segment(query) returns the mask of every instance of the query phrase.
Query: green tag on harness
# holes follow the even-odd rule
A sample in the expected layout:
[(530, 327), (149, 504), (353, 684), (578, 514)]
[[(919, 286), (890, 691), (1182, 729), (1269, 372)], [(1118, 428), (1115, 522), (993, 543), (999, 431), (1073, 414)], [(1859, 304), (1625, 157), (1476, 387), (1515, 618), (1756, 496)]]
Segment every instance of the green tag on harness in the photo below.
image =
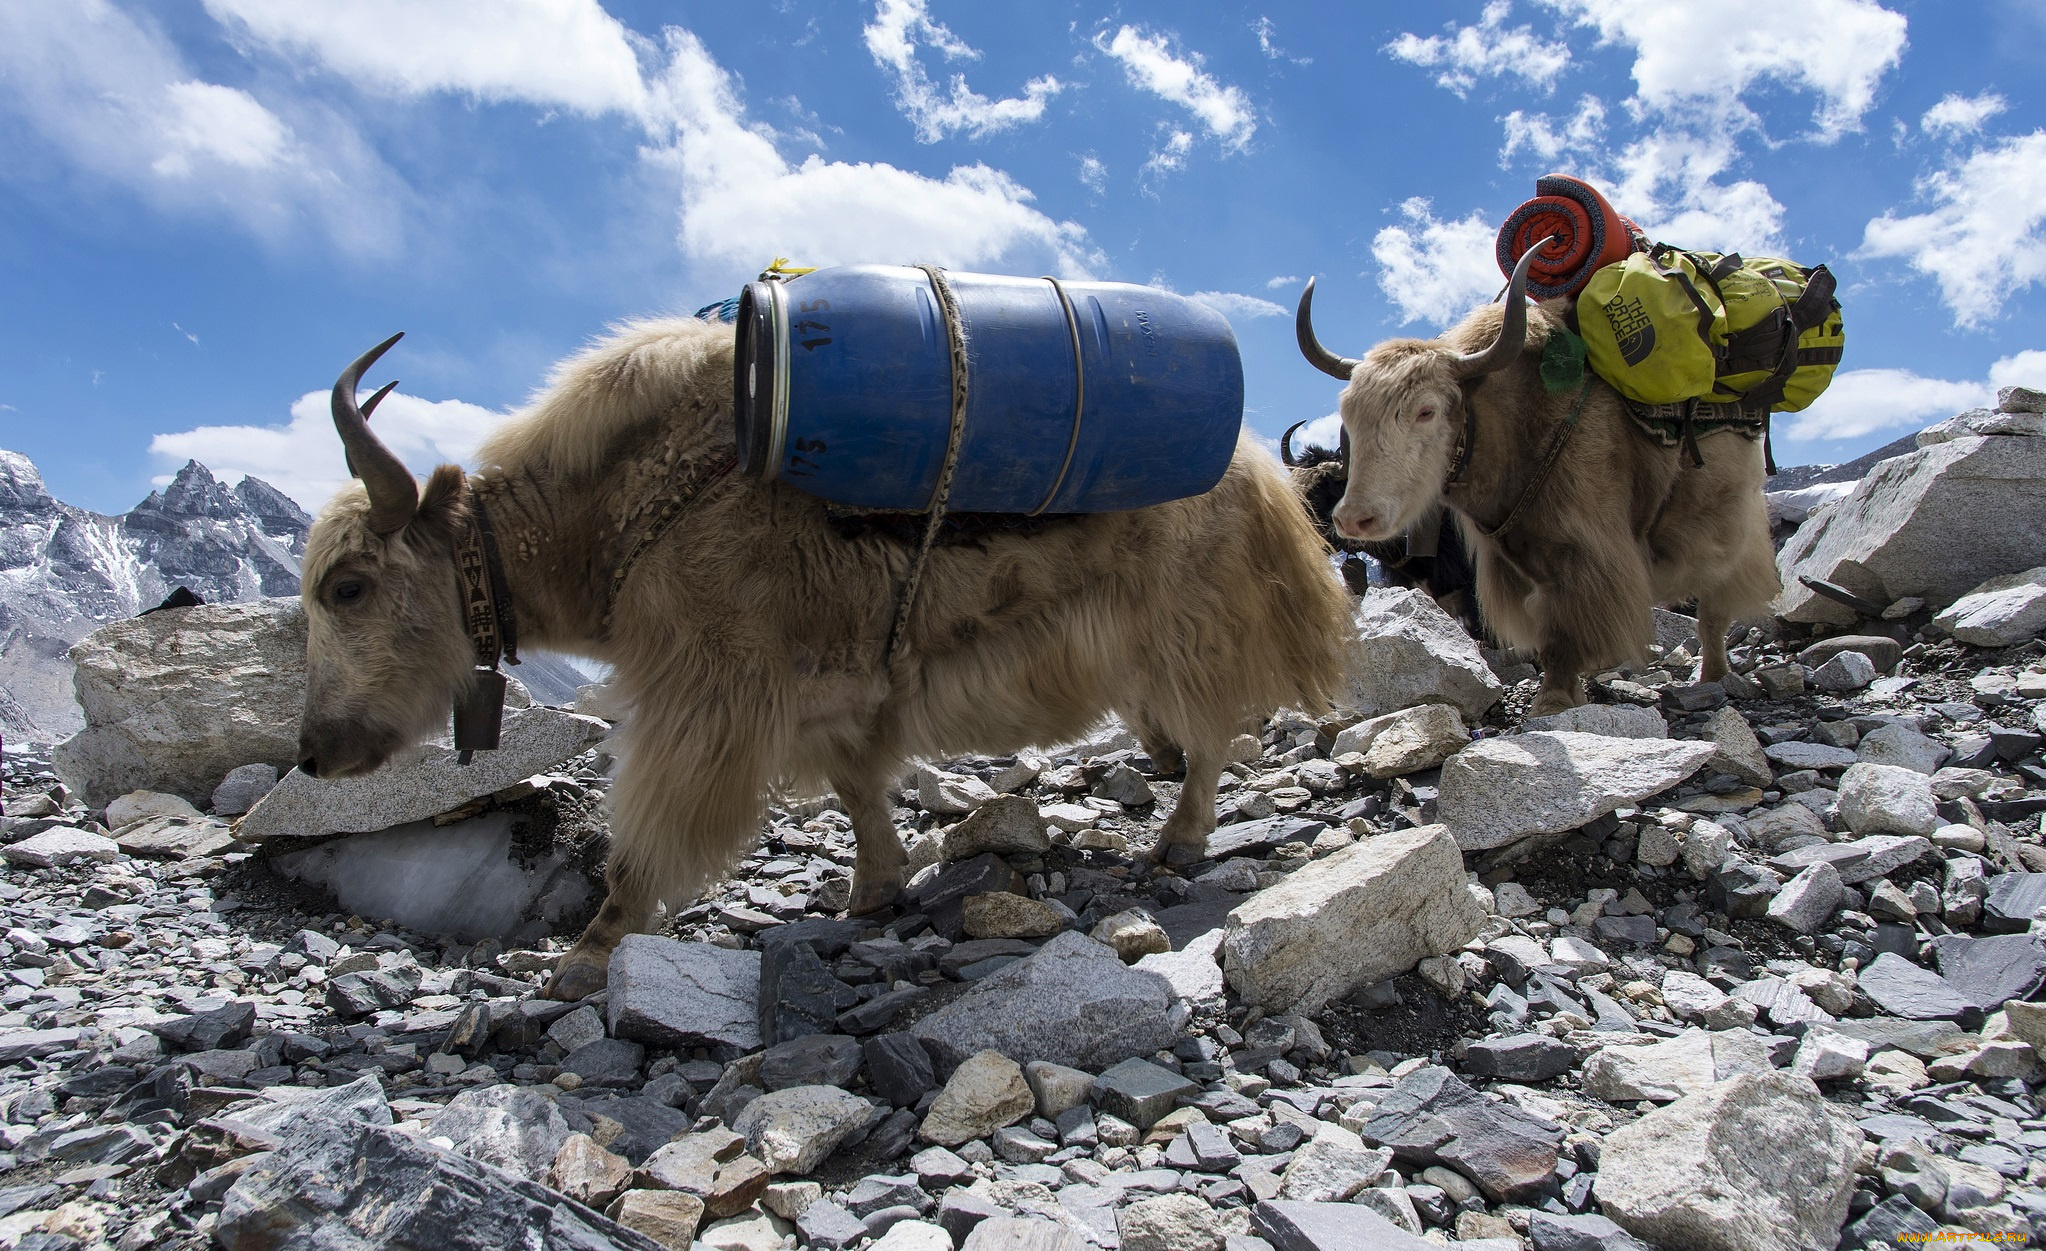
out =
[(1544, 345), (1539, 364), (1539, 373), (1546, 390), (1553, 395), (1577, 387), (1583, 381), (1587, 351), (1585, 339), (1561, 326), (1552, 330)]

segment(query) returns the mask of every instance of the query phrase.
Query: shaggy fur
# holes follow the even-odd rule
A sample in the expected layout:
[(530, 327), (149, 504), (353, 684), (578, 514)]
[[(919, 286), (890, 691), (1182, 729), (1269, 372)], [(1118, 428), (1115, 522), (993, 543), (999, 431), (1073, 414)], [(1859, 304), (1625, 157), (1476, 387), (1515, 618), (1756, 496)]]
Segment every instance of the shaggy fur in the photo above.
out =
[[(559, 367), (548, 390), (484, 444), (474, 485), (498, 532), (523, 642), (608, 662), (633, 710), (618, 736), (608, 902), (557, 971), (552, 993), (573, 998), (600, 986), (611, 947), (649, 922), (658, 903), (687, 901), (753, 844), (771, 785), (829, 783), (846, 805), (858, 842), (853, 911), (882, 907), (900, 892), (905, 854), (889, 816), (888, 792), (911, 757), (1005, 751), (1076, 738), (1111, 710), (1122, 714), (1164, 769), (1184, 760), (1185, 782), (1158, 847), (1199, 849), (1215, 823), (1215, 786), (1230, 737), (1278, 706), (1321, 707), (1338, 680), (1350, 613), (1321, 543), (1271, 457), (1246, 439), (1219, 486), (1201, 497), (942, 544), (931, 554), (896, 674), (882, 656), (911, 550), (877, 528), (847, 538), (829, 522), (822, 502), (786, 486), (730, 475), (715, 482), (632, 570), (608, 633), (599, 621), (626, 514), (691, 465), (731, 452), (732, 331), (676, 319), (635, 324)], [(362, 772), (441, 724), (470, 675), (455, 597), (449, 536), (467, 504), (458, 469), (436, 471), (416, 521), (388, 539), (371, 534), (360, 484), (339, 495), (313, 528), (304, 565), (313, 689), (303, 733), (319, 773)], [(345, 604), (333, 598), (340, 583), (368, 584)]]
[(1341, 413), (1354, 448), (1348, 486), (1333, 516), (1343, 537), (1371, 540), (1393, 537), (1440, 500), (1450, 505), (1476, 562), (1478, 597), (1484, 619), (1502, 642), (1539, 652), (1545, 678), (1533, 710), (1539, 716), (1582, 703), (1581, 676), (1606, 666), (1639, 663), (1654, 636), (1650, 607), (1696, 597), (1705, 682), (1726, 674), (1726, 630), (1732, 619), (1760, 612), (1780, 590), (1762, 490), (1765, 475), (1761, 444), (1731, 433), (1708, 438), (1701, 444), (1705, 465), (1698, 469), (1640, 432), (1611, 388), (1593, 378), (1572, 437), (1535, 502), (1502, 541), (1487, 539), (1478, 527), (1498, 528), (1536, 473), (1549, 435), (1578, 399), (1575, 389), (1550, 396), (1536, 372), (1543, 345), (1568, 310), (1563, 301), (1531, 307), (1526, 345), (1519, 358), (1471, 391), (1477, 418), (1473, 454), (1462, 483), (1443, 490), (1462, 420), (1462, 399), (1453, 363), (1456, 354), (1484, 349), (1499, 336), (1503, 305), (1484, 306), (1436, 341), (1390, 340), (1367, 353), (1341, 398)]

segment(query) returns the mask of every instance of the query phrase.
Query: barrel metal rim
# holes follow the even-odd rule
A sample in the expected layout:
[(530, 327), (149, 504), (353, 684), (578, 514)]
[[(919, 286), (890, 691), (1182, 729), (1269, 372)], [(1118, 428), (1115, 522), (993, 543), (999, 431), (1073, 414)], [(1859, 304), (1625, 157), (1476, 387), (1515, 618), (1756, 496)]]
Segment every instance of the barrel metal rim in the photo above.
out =
[(785, 285), (779, 281), (769, 281), (763, 284), (768, 290), (770, 333), (772, 337), (773, 379), (770, 388), (769, 423), (769, 442), (762, 475), (765, 482), (778, 478), (785, 448), (788, 420), (789, 384), (789, 329)]

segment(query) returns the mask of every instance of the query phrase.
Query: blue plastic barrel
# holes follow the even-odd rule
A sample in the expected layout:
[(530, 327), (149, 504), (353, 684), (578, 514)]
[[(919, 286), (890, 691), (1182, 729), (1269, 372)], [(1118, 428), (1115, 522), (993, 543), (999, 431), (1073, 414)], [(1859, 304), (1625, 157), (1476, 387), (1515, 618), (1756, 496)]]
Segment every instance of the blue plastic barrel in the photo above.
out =
[[(1142, 507), (1205, 492), (1218, 482), (1233, 456), (1242, 415), (1243, 383), (1238, 349), (1228, 321), (1213, 309), (1169, 291), (1119, 284), (946, 272), (966, 334), (968, 393), (959, 461), (947, 505), (950, 511), (1013, 514), (1106, 512)], [(748, 284), (738, 309), (735, 414), (741, 471), (780, 480), (827, 500), (862, 508), (919, 512), (932, 507), (948, 443), (953, 397), (950, 343), (931, 278), (917, 267), (859, 265), (822, 269), (793, 279)]]

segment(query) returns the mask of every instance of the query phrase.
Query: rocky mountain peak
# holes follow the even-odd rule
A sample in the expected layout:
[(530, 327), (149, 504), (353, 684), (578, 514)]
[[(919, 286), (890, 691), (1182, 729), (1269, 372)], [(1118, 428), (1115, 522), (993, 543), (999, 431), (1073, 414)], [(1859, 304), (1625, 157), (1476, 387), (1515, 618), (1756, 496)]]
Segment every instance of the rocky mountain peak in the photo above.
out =
[(56, 501), (49, 494), (37, 468), (27, 457), (15, 452), (0, 450), (0, 513), (10, 516), (48, 514), (56, 509)]

